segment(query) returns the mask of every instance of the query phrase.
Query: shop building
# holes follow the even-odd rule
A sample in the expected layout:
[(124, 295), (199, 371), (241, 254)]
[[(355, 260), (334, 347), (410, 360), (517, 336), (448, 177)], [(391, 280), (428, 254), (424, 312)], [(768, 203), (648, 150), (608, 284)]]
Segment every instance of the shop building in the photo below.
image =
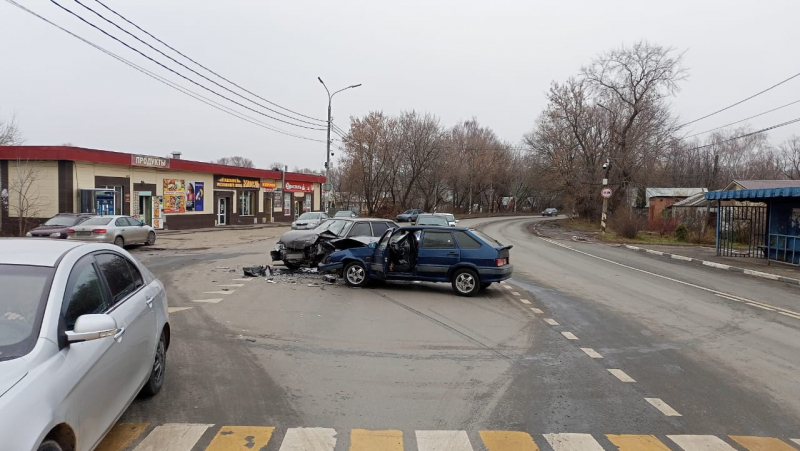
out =
[(58, 213), (122, 214), (136, 217), (159, 229), (186, 229), (274, 222), (290, 222), (300, 213), (321, 210), (321, 187), (325, 180), (324, 176), (221, 165), (182, 159), (180, 153), (174, 153), (171, 158), (62, 146), (0, 146), (0, 229), (6, 236), (18, 234), (21, 216), (26, 231)]

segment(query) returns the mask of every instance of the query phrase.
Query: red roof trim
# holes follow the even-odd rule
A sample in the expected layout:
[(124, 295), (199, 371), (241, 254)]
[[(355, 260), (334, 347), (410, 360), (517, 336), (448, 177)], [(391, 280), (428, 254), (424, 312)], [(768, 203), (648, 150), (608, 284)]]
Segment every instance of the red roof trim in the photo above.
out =
[[(63, 160), (110, 164), (114, 165), (131, 166), (131, 154), (127, 153), (65, 146), (0, 146), (0, 160), (13, 160), (17, 159), (36, 160)], [(281, 180), (281, 172), (279, 171), (251, 168), (246, 168), (180, 159), (170, 159), (170, 169), (178, 171), (184, 171), (258, 178), (265, 178), (277, 180)], [(301, 182), (324, 183), (326, 177), (317, 175), (287, 172), (286, 176), (287, 180)]]

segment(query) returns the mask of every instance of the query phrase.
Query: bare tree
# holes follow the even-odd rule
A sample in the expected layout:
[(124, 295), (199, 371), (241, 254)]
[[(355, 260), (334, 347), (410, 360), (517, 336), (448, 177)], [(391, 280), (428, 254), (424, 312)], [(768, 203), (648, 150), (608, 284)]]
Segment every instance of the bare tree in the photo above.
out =
[(239, 156), (232, 156), (230, 157), (222, 157), (212, 162), (212, 163), (230, 166), (234, 166), (246, 168), (255, 168), (253, 161), (248, 158)]
[(0, 146), (8, 146), (19, 145), (23, 143), (22, 135), (15, 117), (12, 117), (10, 121), (0, 121)]
[(800, 180), (800, 137), (796, 136), (792, 136), (792, 137), (780, 145), (780, 164), (783, 175), (788, 178), (794, 180)]
[(18, 235), (23, 237), (29, 227), (34, 225), (32, 221), (40, 217), (44, 209), (49, 206), (48, 200), (40, 194), (38, 187), (41, 178), (38, 170), (28, 160), (18, 159), (14, 161), (15, 167), (9, 169), (8, 198), (9, 216), (16, 216), (18, 223)]
[(271, 170), (276, 171), (283, 171), (285, 167), (285, 165), (283, 163), (279, 162), (273, 162), (267, 167)]

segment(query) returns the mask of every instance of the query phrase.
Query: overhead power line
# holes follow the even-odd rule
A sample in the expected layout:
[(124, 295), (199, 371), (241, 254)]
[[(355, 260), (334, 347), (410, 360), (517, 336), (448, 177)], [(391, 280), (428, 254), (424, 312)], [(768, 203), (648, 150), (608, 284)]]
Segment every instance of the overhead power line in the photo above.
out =
[(231, 109), (210, 99), (178, 85), (158, 75), (153, 73), (118, 55), (64, 28), (42, 16), (12, 0), (5, 0), (9, 3), (53, 26), (79, 40), (108, 55), (144, 74), (158, 81), (191, 97), (225, 113), (274, 132), (301, 139), (319, 142), (326, 142), (323, 140), (315, 139), (294, 134), (277, 128)]
[(794, 75), (773, 85), (768, 88), (761, 91), (753, 95), (735, 103), (726, 107), (691, 121), (685, 123), (679, 126), (678, 125), (678, 129), (683, 127), (707, 118), (729, 109), (747, 101), (758, 96), (799, 76), (800, 76), (800, 72)]
[[(325, 128), (313, 127), (297, 124), (275, 117), (252, 108), (213, 90), (203, 85), (158, 61), (97, 26), (71, 10), (63, 6), (54, 0), (49, 0), (55, 5), (92, 27), (126, 47), (169, 71), (194, 84), (227, 100), (251, 111), (277, 121), (297, 127), (313, 130), (323, 130)], [(270, 111), (275, 111), (241, 95), (199, 73), (170, 57), (134, 36), (134, 38), (147, 45), (166, 57), (212, 83), (246, 100)], [(113, 25), (118, 26), (112, 22)], [(123, 29), (124, 32), (129, 33)]]
[(737, 124), (781, 109), (795, 104), (800, 103), (799, 99), (776, 108), (760, 113), (738, 121), (734, 122), (718, 127), (701, 132), (690, 135), (685, 138), (691, 138), (700, 135), (708, 133)]
[(250, 91), (207, 67), (181, 52), (142, 28), (135, 23), (111, 8), (99, 0), (94, 0), (104, 8), (145, 34), (181, 56), (214, 75), (247, 93), (252, 95), (272, 105), (292, 113), (298, 116), (320, 122), (325, 123), (327, 120), (315, 118), (292, 110), (262, 97), (257, 94)]
[(720, 141), (688, 149), (688, 151), (698, 150), (716, 145), (722, 144), (747, 137), (762, 133), (778, 128), (795, 123), (800, 122), (800, 118), (796, 118), (791, 120), (755, 131)]

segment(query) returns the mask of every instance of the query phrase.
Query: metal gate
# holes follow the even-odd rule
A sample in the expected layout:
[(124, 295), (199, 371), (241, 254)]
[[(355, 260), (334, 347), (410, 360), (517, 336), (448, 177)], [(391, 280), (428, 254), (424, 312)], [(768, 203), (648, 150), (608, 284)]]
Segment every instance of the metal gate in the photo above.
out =
[(717, 220), (717, 229), (716, 252), (718, 256), (739, 257), (765, 257), (764, 252), (766, 241), (767, 219), (767, 206), (719, 206)]

